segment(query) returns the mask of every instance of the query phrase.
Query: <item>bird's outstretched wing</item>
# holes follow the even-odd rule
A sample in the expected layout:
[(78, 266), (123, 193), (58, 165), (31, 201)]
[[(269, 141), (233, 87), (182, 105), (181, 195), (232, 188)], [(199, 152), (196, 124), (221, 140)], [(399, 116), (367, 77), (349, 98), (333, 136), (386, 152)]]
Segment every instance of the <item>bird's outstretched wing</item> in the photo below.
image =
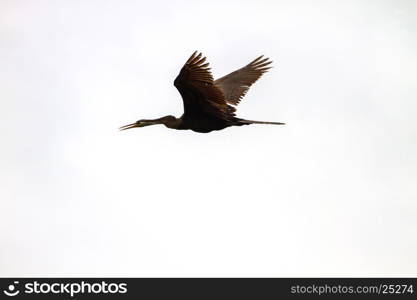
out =
[(261, 56), (256, 59), (244, 67), (233, 72), (221, 78), (218, 79), (213, 83), (221, 89), (225, 96), (226, 101), (230, 104), (237, 105), (245, 95), (249, 89), (251, 85), (257, 81), (262, 75), (264, 73), (272, 67), (268, 65), (273, 62), (268, 59), (270, 58), (264, 58)]
[(221, 89), (214, 84), (213, 78), (207, 63), (204, 63), (206, 58), (196, 51), (191, 56), (187, 61), (176, 78), (174, 84), (182, 96), (184, 104), (184, 116), (191, 116), (206, 115), (223, 119), (228, 120), (234, 117), (235, 108), (227, 104), (225, 97)]

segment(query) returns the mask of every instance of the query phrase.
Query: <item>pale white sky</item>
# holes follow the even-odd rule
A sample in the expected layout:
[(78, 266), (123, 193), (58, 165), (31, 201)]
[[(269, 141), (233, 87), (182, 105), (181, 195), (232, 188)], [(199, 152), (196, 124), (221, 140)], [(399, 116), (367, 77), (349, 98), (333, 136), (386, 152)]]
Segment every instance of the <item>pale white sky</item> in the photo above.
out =
[[(0, 276), (417, 276), (417, 3), (413, 1), (26, 1), (0, 0), (0, 132), (1, 136), (0, 201)], [(216, 78), (237, 69), (263, 53), (274, 61), (274, 68), (255, 84), (239, 106), (238, 115), (249, 119), (287, 122), (287, 126), (249, 126), (202, 134), (156, 126), (120, 132), (116, 128), (139, 119), (182, 114), (182, 101), (172, 82), (184, 62), (195, 49), (206, 54)]]

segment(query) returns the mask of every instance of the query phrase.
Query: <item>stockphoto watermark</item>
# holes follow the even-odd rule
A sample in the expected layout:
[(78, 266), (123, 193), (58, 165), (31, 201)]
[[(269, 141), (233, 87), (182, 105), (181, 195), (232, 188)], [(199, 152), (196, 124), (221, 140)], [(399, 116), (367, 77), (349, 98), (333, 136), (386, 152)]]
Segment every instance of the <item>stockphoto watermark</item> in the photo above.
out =
[(13, 297), (22, 294), (30, 295), (31, 294), (56, 294), (69, 295), (71, 298), (79, 294), (126, 294), (128, 290), (127, 287), (127, 283), (110, 283), (105, 281), (95, 282), (88, 282), (84, 281), (76, 282), (43, 282), (38, 280), (24, 282), (14, 281), (10, 283), (3, 289), (3, 293), (9, 297)]

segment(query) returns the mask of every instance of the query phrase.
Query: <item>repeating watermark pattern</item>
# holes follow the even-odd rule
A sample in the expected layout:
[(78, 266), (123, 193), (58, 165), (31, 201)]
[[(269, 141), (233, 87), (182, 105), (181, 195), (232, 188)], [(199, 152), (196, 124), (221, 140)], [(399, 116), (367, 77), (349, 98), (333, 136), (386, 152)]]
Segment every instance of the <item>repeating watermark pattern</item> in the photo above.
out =
[(52, 294), (59, 295), (66, 295), (72, 298), (80, 294), (127, 294), (127, 283), (110, 283), (105, 281), (95, 282), (88, 282), (84, 281), (76, 282), (44, 282), (37, 280), (22, 283), (20, 289), (18, 287), (20, 281), (14, 281), (13, 284), (9, 284), (3, 292), (6, 296), (13, 297), (19, 294), (32, 295)]
[(360, 296), (368, 296), (374, 298), (382, 298), (386, 300), (399, 297), (415, 299), (415, 289), (417, 285), (417, 278), (22, 278), (0, 278), (0, 299), (27, 300), (53, 300), (64, 299), (68, 300), (99, 299), (117, 300), (130, 299), (180, 299), (184, 300), (207, 299), (225, 300), (236, 299), (285, 299), (290, 298), (294, 300), (320, 296), (330, 296), (335, 299), (341, 296), (344, 300), (349, 295), (353, 300)]
[(322, 285), (297, 285), (291, 286), (291, 294), (320, 295), (335, 295), (339, 294), (343, 295), (354, 294), (363, 294), (386, 295), (402, 295), (407, 294), (412, 295), (414, 292), (414, 286), (411, 284), (390, 284), (368, 285), (358, 285), (354, 286), (338, 285), (330, 285), (326, 284)]
[(21, 292), (17, 289), (17, 285), (19, 284), (19, 281), (14, 281), (13, 284), (8, 285), (7, 289), (4, 290), (3, 293), (8, 296), (12, 297), (17, 295)]

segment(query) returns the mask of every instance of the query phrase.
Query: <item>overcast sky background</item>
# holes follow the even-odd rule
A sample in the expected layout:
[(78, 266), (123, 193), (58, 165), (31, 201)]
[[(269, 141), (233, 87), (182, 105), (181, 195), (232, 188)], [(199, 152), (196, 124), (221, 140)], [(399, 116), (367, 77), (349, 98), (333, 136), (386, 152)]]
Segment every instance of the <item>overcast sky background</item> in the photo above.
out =
[[(0, 127), (1, 137), (0, 160), (0, 276), (417, 276), (417, 1), (35, 1), (0, 0)], [(249, 119), (287, 122), (286, 126), (249, 126), (202, 134), (155, 126), (119, 132), (118, 127), (140, 119), (182, 114), (182, 100), (172, 82), (194, 49), (206, 54), (216, 78), (243, 66), (263, 53), (274, 61), (274, 68), (253, 86), (239, 106), (238, 116)]]

